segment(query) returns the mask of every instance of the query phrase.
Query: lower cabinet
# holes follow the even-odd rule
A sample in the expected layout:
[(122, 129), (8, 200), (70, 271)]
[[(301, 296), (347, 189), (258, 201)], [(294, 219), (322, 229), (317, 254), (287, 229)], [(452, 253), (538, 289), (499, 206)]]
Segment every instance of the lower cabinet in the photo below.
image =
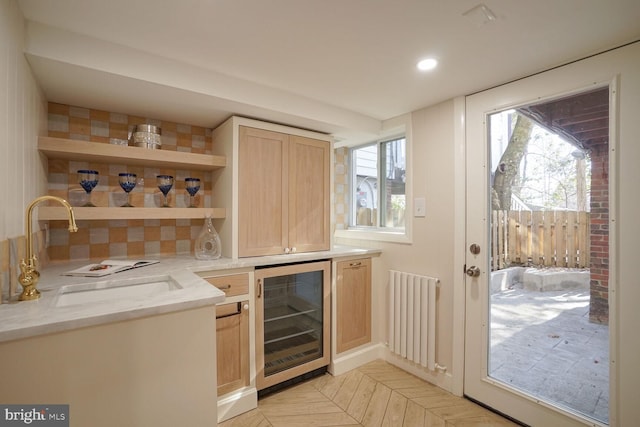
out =
[(222, 396), (230, 392), (249, 385), (249, 301), (240, 302), (218, 305), (216, 309), (217, 368), (217, 396)]
[(340, 353), (371, 342), (371, 257), (337, 262), (336, 289), (336, 353)]
[[(227, 300), (216, 307), (216, 315), (218, 423), (255, 408), (257, 404), (257, 392), (332, 363), (330, 341), (335, 338), (335, 355), (371, 343), (372, 327), (371, 319), (372, 301), (372, 261), (370, 257), (335, 261), (335, 294), (331, 294), (331, 264), (329, 260), (269, 266), (258, 266), (251, 272), (217, 271), (213, 270), (197, 273), (226, 294)], [(333, 318), (335, 322), (335, 329), (330, 326)], [(254, 281), (254, 287), (250, 289), (250, 281)], [(331, 314), (332, 303), (336, 312)]]
[(211, 277), (207, 277), (210, 273), (201, 273), (205, 280), (222, 291), (230, 302), (219, 304), (216, 308), (217, 373), (217, 393), (218, 397), (250, 385), (250, 353), (249, 338), (250, 334), (249, 309), (249, 275), (245, 273), (235, 274), (229, 274)]

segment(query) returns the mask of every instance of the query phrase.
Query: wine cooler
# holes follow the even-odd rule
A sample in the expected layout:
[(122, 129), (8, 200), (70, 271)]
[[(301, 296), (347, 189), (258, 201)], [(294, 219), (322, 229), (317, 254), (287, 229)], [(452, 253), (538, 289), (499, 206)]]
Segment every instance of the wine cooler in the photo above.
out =
[(283, 382), (328, 365), (330, 354), (329, 346), (330, 292), (330, 261), (322, 261), (263, 268), (255, 270), (256, 290), (256, 342), (257, 388), (261, 390)]

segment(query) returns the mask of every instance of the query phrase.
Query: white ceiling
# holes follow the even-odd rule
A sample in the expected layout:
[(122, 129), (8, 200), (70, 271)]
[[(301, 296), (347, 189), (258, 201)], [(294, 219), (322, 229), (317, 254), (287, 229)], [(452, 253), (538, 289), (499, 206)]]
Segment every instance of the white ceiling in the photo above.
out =
[[(381, 121), (459, 96), (469, 94), (640, 39), (640, 0), (483, 0), (497, 18), (489, 23), (476, 22), (464, 13), (481, 3), (476, 0), (179, 0), (17, 0), (28, 23), (25, 47), (26, 56), (49, 101), (52, 101), (211, 127), (234, 113), (333, 133), (340, 138), (366, 138), (380, 130)], [(434, 72), (417, 73), (415, 63), (426, 55), (437, 58), (441, 64)]]

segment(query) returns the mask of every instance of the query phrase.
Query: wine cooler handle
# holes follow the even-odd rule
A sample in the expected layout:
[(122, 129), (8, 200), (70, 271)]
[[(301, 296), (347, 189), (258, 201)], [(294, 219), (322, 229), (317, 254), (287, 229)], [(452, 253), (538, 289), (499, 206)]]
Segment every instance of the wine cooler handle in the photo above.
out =
[(257, 281), (258, 287), (258, 291), (257, 298), (261, 298), (262, 292), (262, 279), (258, 279), (258, 283)]

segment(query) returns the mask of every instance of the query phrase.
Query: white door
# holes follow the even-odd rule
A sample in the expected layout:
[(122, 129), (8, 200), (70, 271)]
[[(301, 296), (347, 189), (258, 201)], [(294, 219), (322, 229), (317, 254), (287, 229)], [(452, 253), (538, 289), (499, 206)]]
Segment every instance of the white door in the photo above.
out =
[[(584, 417), (577, 411), (568, 410), (562, 405), (537, 397), (491, 375), (490, 364), (491, 309), (489, 283), (490, 277), (490, 190), (491, 154), (488, 123), (491, 114), (603, 87), (608, 88), (610, 93), (610, 178), (611, 232), (610, 253), (611, 259), (609, 281), (610, 330), (612, 337), (616, 336), (616, 315), (617, 305), (615, 295), (616, 273), (615, 230), (617, 182), (616, 163), (618, 97), (619, 73), (626, 72), (628, 76), (636, 57), (623, 56), (618, 53), (595, 57), (467, 97), (466, 102), (466, 250), (465, 261), (469, 276), (465, 278), (466, 300), (464, 394), (469, 397), (528, 425), (539, 426), (607, 425), (617, 425), (618, 410), (623, 404), (629, 412), (635, 410), (617, 394), (618, 371), (611, 369), (610, 408), (608, 420), (602, 422)], [(612, 340), (611, 353), (606, 363), (615, 366), (619, 343)], [(616, 396), (620, 398), (622, 403), (616, 403)], [(638, 49), (632, 50), (636, 56)], [(475, 271), (478, 276), (472, 277)]]

